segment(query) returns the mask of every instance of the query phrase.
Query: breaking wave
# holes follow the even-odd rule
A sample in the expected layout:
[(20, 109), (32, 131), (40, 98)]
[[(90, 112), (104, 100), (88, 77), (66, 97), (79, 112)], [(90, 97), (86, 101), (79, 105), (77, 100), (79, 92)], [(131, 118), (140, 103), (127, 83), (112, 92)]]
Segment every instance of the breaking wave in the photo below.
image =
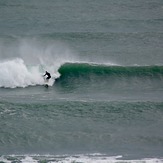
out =
[(122, 79), (138, 78), (139, 80), (143, 79), (157, 79), (162, 81), (163, 79), (163, 66), (128, 66), (108, 65), (100, 64), (76, 62), (69, 63), (65, 63), (61, 65), (57, 65), (57, 68), (52, 65), (48, 66), (50, 67), (45, 67), (45, 65), (39, 64), (31, 66), (27, 65), (24, 61), (24, 60), (20, 58), (16, 58), (16, 59), (0, 62), (0, 87), (11, 88), (20, 87), (24, 87), (38, 85), (42, 85), (44, 84), (44, 80), (42, 76), (47, 69), (51, 70), (52, 74), (52, 79), (49, 84), (52, 86), (54, 84), (56, 77), (58, 82), (59, 81), (68, 81), (69, 79), (74, 80), (74, 79), (87, 80), (91, 80), (91, 81), (99, 79), (105, 79), (105, 80), (109, 79), (109, 80), (114, 78), (115, 79), (124, 78)]

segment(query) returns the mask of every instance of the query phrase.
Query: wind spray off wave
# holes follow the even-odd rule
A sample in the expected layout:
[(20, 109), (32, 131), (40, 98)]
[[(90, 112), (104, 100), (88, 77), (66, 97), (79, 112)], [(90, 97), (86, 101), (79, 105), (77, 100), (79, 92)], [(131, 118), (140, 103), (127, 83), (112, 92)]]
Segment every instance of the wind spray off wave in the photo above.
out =
[(73, 55), (71, 51), (66, 46), (61, 43), (47, 39), (46, 42), (44, 39), (28, 38), (18, 38), (12, 37), (12, 41), (8, 41), (6, 37), (4, 40), (6, 40), (7, 44), (5, 44), (5, 42), (6, 41), (0, 40), (0, 87), (9, 88), (24, 87), (36, 85), (43, 85), (44, 83), (43, 74), (47, 71), (51, 73), (52, 79), (53, 80), (49, 80), (49, 85), (52, 86), (55, 80), (56, 77), (57, 79), (60, 75), (58, 71), (59, 67), (63, 64), (68, 61), (72, 61), (73, 59)]

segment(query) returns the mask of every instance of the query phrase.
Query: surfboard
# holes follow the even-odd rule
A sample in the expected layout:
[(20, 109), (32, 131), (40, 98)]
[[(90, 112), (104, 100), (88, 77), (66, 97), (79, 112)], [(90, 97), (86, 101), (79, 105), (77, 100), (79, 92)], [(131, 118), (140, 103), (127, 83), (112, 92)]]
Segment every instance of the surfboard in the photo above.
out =
[(47, 81), (45, 76), (43, 76), (44, 82), (44, 87), (48, 88), (49, 87), (48, 82), (49, 81)]
[(48, 84), (44, 84), (44, 85), (47, 89), (49, 86)]

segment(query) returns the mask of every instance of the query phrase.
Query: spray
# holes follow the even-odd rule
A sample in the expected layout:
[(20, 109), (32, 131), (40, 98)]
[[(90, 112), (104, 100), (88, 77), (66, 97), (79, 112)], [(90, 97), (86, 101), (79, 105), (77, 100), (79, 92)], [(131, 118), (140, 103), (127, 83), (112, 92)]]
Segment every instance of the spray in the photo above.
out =
[[(24, 87), (36, 85), (43, 85), (44, 83), (43, 75), (46, 71), (50, 72), (53, 80), (49, 83), (49, 85), (53, 85), (56, 77), (57, 79), (60, 75), (58, 71), (59, 67), (63, 64), (67, 62), (72, 62), (76, 60), (74, 56), (72, 51), (63, 43), (55, 41), (49, 40), (44, 40), (33, 38), (23, 38), (19, 39), (14, 39), (13, 45), (10, 41), (9, 47), (4, 44), (3, 45), (1, 41), (0, 43), (0, 60), (1, 58), (0, 67), (0, 87), (11, 88), (20, 87)], [(12, 51), (13, 48), (13, 53)]]

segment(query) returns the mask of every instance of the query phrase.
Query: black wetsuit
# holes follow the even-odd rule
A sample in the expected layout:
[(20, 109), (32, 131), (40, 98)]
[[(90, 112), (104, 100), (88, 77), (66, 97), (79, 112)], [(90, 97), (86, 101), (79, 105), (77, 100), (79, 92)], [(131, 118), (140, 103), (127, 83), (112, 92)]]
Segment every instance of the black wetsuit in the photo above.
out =
[(47, 76), (46, 80), (47, 78), (47, 80), (51, 78), (50, 72), (49, 74), (46, 70), (46, 72), (44, 76), (48, 75)]

